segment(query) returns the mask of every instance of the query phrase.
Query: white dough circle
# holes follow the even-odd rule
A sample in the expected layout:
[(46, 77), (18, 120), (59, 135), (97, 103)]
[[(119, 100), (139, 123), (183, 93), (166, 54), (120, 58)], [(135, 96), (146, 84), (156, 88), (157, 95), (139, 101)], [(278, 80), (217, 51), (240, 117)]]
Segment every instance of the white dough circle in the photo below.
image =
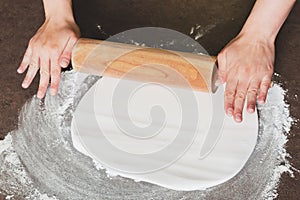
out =
[(143, 181), (159, 185), (170, 189), (187, 191), (203, 189), (220, 184), (234, 177), (244, 166), (255, 148), (258, 134), (258, 118), (257, 113), (251, 114), (244, 112), (244, 121), (238, 124), (224, 114), (223, 107), (223, 94), (224, 88), (222, 87), (214, 94), (199, 92), (193, 92), (182, 89), (166, 87), (155, 83), (143, 84), (138, 82), (104, 77), (100, 79), (84, 96), (78, 105), (73, 117), (71, 129), (73, 144), (76, 149), (99, 163), (110, 173), (139, 181)]

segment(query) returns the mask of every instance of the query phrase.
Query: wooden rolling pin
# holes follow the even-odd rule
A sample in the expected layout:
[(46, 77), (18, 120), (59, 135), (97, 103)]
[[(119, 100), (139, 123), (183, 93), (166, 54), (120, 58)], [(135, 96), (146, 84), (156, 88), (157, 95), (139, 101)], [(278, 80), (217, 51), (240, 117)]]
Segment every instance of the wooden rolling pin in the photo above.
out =
[(206, 92), (215, 92), (216, 88), (215, 84), (217, 71), (215, 66), (216, 58), (204, 55), (200, 55), (191, 53), (178, 52), (160, 49), (142, 47), (131, 45), (99, 40), (85, 39), (81, 38), (76, 44), (73, 49), (72, 56), (72, 62), (73, 68), (77, 71), (102, 76), (106, 76), (118, 78), (123, 78), (131, 80), (146, 82), (154, 82), (170, 86), (191, 88), (195, 90)]

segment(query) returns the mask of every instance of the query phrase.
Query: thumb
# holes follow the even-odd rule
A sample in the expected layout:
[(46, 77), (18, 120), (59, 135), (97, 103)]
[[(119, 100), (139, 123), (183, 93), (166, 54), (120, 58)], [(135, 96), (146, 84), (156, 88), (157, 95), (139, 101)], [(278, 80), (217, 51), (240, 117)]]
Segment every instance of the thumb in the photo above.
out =
[(222, 52), (220, 52), (217, 57), (218, 67), (218, 80), (217, 82), (219, 85), (225, 83), (226, 81), (227, 72), (226, 61), (226, 53)]
[(69, 63), (70, 63), (72, 51), (74, 44), (75, 46), (76, 40), (74, 39), (70, 39), (67, 44), (60, 57), (59, 61), (59, 65), (63, 68), (64, 68), (68, 67)]

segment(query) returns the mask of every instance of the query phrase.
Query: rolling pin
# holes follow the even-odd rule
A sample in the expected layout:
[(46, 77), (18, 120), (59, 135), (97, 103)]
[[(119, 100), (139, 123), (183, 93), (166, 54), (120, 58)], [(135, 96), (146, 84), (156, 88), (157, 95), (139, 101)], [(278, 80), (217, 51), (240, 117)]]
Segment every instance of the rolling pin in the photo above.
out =
[(190, 53), (143, 47), (133, 45), (97, 40), (80, 38), (75, 45), (72, 52), (72, 66), (76, 71), (106, 77), (123, 78), (136, 81), (147, 82), (153, 82), (162, 84), (168, 86), (172, 86), (184, 88), (190, 88), (197, 91), (208, 92), (215, 92), (217, 88), (215, 82), (217, 78), (216, 59), (215, 57)]

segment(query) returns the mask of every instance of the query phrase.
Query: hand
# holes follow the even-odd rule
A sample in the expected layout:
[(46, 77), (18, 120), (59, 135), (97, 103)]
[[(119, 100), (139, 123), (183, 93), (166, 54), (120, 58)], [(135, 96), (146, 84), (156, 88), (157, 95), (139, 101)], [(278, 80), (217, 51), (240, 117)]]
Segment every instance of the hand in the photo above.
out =
[(257, 39), (251, 36), (239, 35), (228, 44), (218, 55), (218, 64), (219, 68), (218, 72), (219, 78), (219, 82), (223, 83), (226, 82), (225, 99), (225, 111), (228, 116), (233, 116), (236, 122), (240, 122), (243, 120), (242, 116), (245, 100), (247, 97), (247, 111), (252, 114), (255, 110), (257, 98), (258, 103), (265, 103), (268, 90), (270, 86), (273, 73), (274, 57), (274, 43), (264, 39)]
[(69, 64), (71, 57), (72, 48), (78, 39), (80, 32), (78, 27), (75, 22), (71, 21), (66, 21), (59, 19), (56, 21), (53, 19), (49, 19), (45, 21), (45, 22), (31, 39), (28, 46), (21, 64), (17, 71), (18, 73), (22, 73), (28, 68), (26, 76), (22, 84), (23, 89), (29, 87), (39, 69), (40, 71), (40, 78), (39, 87), (37, 95), (38, 98), (42, 98), (44, 97), (48, 87), (51, 78), (50, 95), (56, 95), (58, 90), (60, 79), (61, 71), (61, 67), (66, 68)]

